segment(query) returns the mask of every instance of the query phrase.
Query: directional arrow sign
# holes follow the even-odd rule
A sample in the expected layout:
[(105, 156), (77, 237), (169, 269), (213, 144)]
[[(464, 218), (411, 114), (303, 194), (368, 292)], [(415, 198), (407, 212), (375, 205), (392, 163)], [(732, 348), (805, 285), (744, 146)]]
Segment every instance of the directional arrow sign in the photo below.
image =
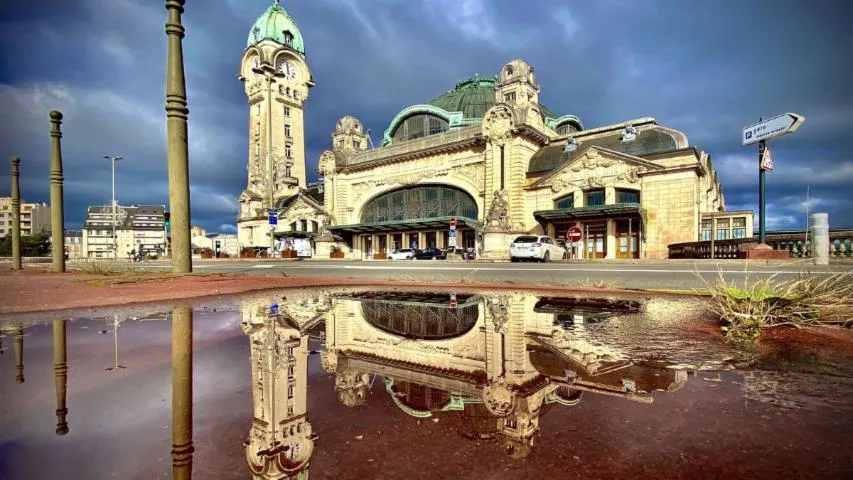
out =
[(746, 127), (742, 130), (742, 141), (744, 146), (764, 140), (784, 135), (795, 131), (804, 122), (804, 117), (798, 114), (792, 113), (786, 113)]

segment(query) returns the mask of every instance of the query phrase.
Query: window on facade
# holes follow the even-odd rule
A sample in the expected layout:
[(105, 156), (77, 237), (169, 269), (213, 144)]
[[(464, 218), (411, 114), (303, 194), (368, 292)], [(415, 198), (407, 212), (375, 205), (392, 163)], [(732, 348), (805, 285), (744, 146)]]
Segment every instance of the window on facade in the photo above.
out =
[(472, 197), (463, 191), (450, 187), (425, 185), (400, 189), (386, 193), (369, 201), (362, 211), (362, 222), (367, 224), (380, 222), (455, 216), (460, 217), (477, 218), (478, 209)]
[(290, 117), (290, 107), (285, 106), (283, 109), (285, 118), (286, 117)]
[(732, 238), (747, 238), (746, 223), (746, 217), (736, 217), (732, 219)]
[(729, 223), (729, 219), (719, 219), (717, 222), (717, 235), (716, 240), (725, 240), (730, 238)]
[(285, 157), (289, 159), (292, 158), (292, 150), (290, 145), (286, 145), (285, 148)]
[(616, 202), (620, 204), (640, 204), (640, 192), (636, 190), (630, 190), (616, 189)]
[(294, 397), (294, 389), (293, 385), (289, 385), (288, 388), (288, 399), (290, 399)]
[(555, 202), (555, 209), (567, 209), (574, 208), (574, 197), (573, 193), (563, 197), (559, 199)]
[(605, 193), (604, 189), (597, 189), (593, 190), (585, 191), (585, 206), (601, 206), (605, 204)]
[(444, 132), (449, 128), (449, 123), (444, 119), (428, 114), (416, 114), (409, 117), (398, 126), (393, 135), (393, 141), (399, 141), (410, 140)]
[(516, 100), (516, 96), (515, 92), (512, 92), (505, 94), (505, 101), (508, 102), (512, 102)]
[(711, 241), (712, 224), (712, 220), (706, 219), (701, 221), (701, 241)]
[(290, 124), (285, 124), (284, 129), (285, 137), (287, 138), (291, 138), (291, 128)]
[(357, 139), (353, 139), (352, 141), (352, 145), (354, 149), (359, 149), (360, 147), (359, 143)]
[(288, 377), (293, 377), (295, 372), (293, 371), (295, 370), (293, 365), (289, 365), (288, 368)]
[(311, 220), (311, 231), (316, 232), (318, 232), (318, 222), (314, 220)]
[(299, 221), (301, 222), (300, 223), (301, 231), (306, 232), (304, 231), (308, 231), (307, 222), (306, 218)]
[(298, 230), (297, 226), (297, 222), (292, 222), (290, 225), (290, 230), (292, 231), (296, 231)]

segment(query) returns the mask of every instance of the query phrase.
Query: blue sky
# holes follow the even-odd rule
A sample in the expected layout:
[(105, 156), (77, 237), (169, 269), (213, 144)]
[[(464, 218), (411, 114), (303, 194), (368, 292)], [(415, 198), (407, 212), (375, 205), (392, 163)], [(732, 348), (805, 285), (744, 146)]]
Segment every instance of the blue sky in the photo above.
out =
[[(334, 122), (343, 115), (356, 115), (378, 138), (396, 113), (409, 105), (425, 102), (472, 74), (493, 75), (512, 58), (523, 58), (536, 68), (541, 102), (559, 114), (576, 114), (587, 128), (648, 116), (686, 133), (691, 144), (710, 153), (723, 183), (728, 209), (757, 209), (757, 148), (740, 146), (740, 129), (758, 119), (790, 111), (805, 115), (806, 122), (796, 133), (771, 142), (777, 170), (768, 176), (768, 229), (802, 227), (806, 210), (829, 212), (831, 226), (853, 226), (853, 63), (848, 58), (853, 32), (846, 20), (853, 16), (853, 3), (843, 1), (747, 0), (684, 1), (670, 0), (524, 0), (281, 0), (302, 31), (315, 82), (306, 109), (308, 170), (314, 172), (319, 155), (329, 144)], [(164, 78), (166, 44), (163, 0), (31, 0), (2, 3), (0, 11), (0, 154), (4, 159), (0, 181), (0, 195), (9, 194), (8, 157), (22, 157), (22, 191), (26, 201), (48, 201), (49, 110), (56, 108), (65, 114), (63, 146), (67, 227), (79, 228), (89, 204), (109, 204), (111, 193), (108, 153), (125, 156), (117, 168), (117, 198), (120, 203), (167, 203), (165, 145)], [(188, 32), (184, 42), (190, 114), (190, 165), (193, 222), (213, 231), (233, 230), (238, 196), (245, 184), (247, 105), (237, 74), (249, 28), (272, 0), (190, 0), (183, 19)], [(809, 206), (805, 204), (806, 186), (812, 194)]]

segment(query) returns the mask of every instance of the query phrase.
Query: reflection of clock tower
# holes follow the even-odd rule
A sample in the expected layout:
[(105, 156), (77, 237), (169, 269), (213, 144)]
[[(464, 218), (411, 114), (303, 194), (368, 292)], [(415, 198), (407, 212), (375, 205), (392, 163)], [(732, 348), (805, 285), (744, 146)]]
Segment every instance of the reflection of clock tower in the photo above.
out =
[(252, 378), (253, 417), (248, 437), (244, 444), (248, 467), (255, 480), (307, 479), (311, 457), (314, 449), (314, 436), (307, 416), (308, 336), (301, 333), (294, 320), (285, 314), (269, 313), (269, 308), (259, 304), (248, 303), (242, 307), (243, 320), (240, 326), (249, 337)]
[(298, 193), (299, 188), (306, 188), (306, 174), (303, 109), (309, 90), (314, 84), (306, 61), (303, 38), (295, 22), (276, 0), (259, 18), (250, 31), (246, 49), (243, 54), (239, 78), (243, 81), (249, 104), (249, 128), (247, 185), (240, 197), (240, 211), (238, 215), (238, 240), (241, 246), (269, 247), (267, 209), (276, 207), (282, 200)]

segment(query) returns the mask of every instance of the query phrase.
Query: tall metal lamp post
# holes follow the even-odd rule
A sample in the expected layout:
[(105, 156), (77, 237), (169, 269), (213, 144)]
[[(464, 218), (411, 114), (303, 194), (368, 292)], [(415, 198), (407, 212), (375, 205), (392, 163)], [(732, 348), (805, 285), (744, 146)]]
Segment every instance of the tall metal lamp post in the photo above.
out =
[[(266, 141), (267, 145), (267, 195), (268, 213), (272, 214), (275, 208), (274, 201), (274, 156), (272, 148), (272, 84), (276, 82), (276, 78), (282, 78), (285, 76), (276, 70), (270, 63), (264, 61), (259, 68), (253, 68), (253, 72), (264, 76), (267, 86), (267, 93), (266, 97), (267, 103)], [(275, 240), (274, 231), (271, 225), (270, 230), (270, 258), (274, 254), (275, 246)]]
[(124, 158), (120, 156), (114, 156), (104, 155), (103, 158), (111, 160), (112, 170), (112, 240), (111, 247), (114, 253), (114, 260), (117, 260), (117, 249), (116, 228), (117, 218), (115, 192), (115, 166), (117, 161)]

